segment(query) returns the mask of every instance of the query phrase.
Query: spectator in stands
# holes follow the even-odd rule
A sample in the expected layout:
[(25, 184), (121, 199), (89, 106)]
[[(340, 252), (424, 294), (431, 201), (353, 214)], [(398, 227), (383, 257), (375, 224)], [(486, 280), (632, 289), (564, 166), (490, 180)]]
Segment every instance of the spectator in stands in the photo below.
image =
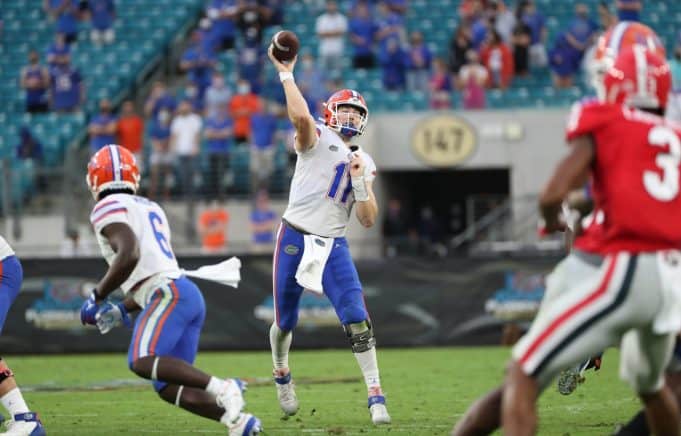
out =
[(375, 61), (373, 46), (374, 41), (378, 28), (376, 23), (370, 14), (368, 5), (363, 2), (358, 2), (352, 12), (352, 17), (349, 22), (349, 37), (353, 50), (353, 68), (357, 69), (361, 68), (365, 69), (374, 67)]
[(348, 22), (346, 17), (339, 10), (336, 0), (327, 0), (326, 7), (326, 12), (320, 15), (316, 21), (315, 29), (319, 42), (319, 58), (320, 64), (323, 70), (333, 77), (337, 77), (341, 75), (342, 61), (345, 55), (344, 46), (344, 39), (348, 29)]
[(470, 50), (467, 54), (468, 61), (460, 70), (457, 79), (457, 87), (462, 90), (463, 96), (462, 104), (464, 109), (482, 109), (486, 107), (485, 88), (489, 80), (489, 75), (488, 71), (480, 62), (478, 54), (474, 50)]
[(239, 9), (237, 0), (211, 0), (206, 10), (206, 14), (212, 22), (211, 30), (213, 39), (219, 49), (224, 50), (229, 50), (235, 47), (236, 29), (236, 20)]
[(430, 97), (430, 107), (433, 109), (447, 109), (451, 108), (451, 93), (452, 89), (451, 76), (448, 71), (446, 64), (442, 58), (435, 58), (433, 61), (433, 73), (429, 79)]
[(122, 103), (121, 110), (117, 125), (118, 144), (130, 150), (135, 156), (140, 172), (142, 172), (144, 167), (142, 150), (143, 146), (144, 124), (144, 120), (136, 113), (134, 104), (132, 100), (127, 100)]
[(265, 55), (264, 48), (255, 40), (250, 40), (246, 39), (239, 50), (237, 60), (239, 77), (248, 81), (250, 85), (252, 92), (256, 94), (260, 93), (262, 86), (262, 71), (264, 67), (264, 61)]
[(200, 150), (202, 123), (202, 118), (197, 114), (193, 112), (191, 102), (184, 100), (179, 103), (177, 112), (171, 123), (170, 130), (170, 149), (176, 158), (176, 162), (180, 176), (179, 184), (185, 199), (193, 195), (196, 171), (197, 161)]
[(545, 22), (545, 18), (541, 13), (537, 11), (533, 0), (525, 0), (520, 2), (517, 13), (520, 17), (519, 20), (529, 28), (531, 33), (531, 39), (529, 53), (530, 59), (529, 59), (531, 67), (546, 67), (548, 63), (548, 59), (546, 51), (546, 43), (547, 31)]
[(202, 43), (202, 37), (199, 31), (192, 32), (190, 45), (184, 53), (180, 63), (180, 67), (181, 71), (187, 73), (190, 82), (195, 85), (198, 91), (198, 100), (203, 101), (205, 91), (211, 83), (211, 79), (216, 62), (215, 54)]
[(458, 15), (462, 20), (462, 24), (466, 25), (470, 25), (474, 23), (484, 12), (484, 3), (480, 0), (462, 0), (459, 5), (458, 11)]
[(494, 88), (506, 89), (512, 81), (514, 69), (513, 56), (509, 47), (505, 44), (496, 30), (492, 30), (487, 42), (483, 47), (480, 53), (480, 58), (483, 64), (489, 71), (489, 75), (488, 86)]
[(229, 111), (234, 123), (234, 138), (237, 145), (249, 143), (251, 132), (251, 116), (260, 110), (261, 103), (259, 97), (251, 91), (250, 83), (244, 79), (239, 79), (237, 83), (236, 93), (229, 102)]
[(503, 1), (497, 0), (492, 0), (487, 3), (487, 15), (493, 24), (493, 28), (499, 33), (504, 43), (510, 44), (513, 30), (516, 24), (516, 18), (513, 12), (508, 8), (506, 6)]
[(259, 190), (268, 188), (274, 165), (274, 158), (276, 150), (277, 130), (277, 111), (281, 109), (276, 103), (270, 102), (265, 103), (258, 112), (252, 114), (251, 119), (251, 136), (250, 159), (251, 183), (251, 189), (254, 193)]
[(227, 211), (217, 200), (213, 200), (201, 213), (198, 220), (198, 228), (202, 243), (202, 251), (205, 253), (214, 253), (223, 251), (226, 247), (227, 243), (227, 228), (230, 217)]
[(55, 40), (53, 44), (48, 48), (47, 53), (47, 62), (49, 67), (53, 68), (57, 66), (61, 66), (70, 63), (70, 46), (66, 42), (65, 37), (63, 33), (57, 33), (55, 36)]
[(113, 25), (115, 18), (115, 8), (113, 0), (88, 0), (88, 7), (92, 25), (91, 35), (91, 40), (95, 45), (108, 44), (114, 43), (115, 35)]
[(390, 39), (386, 45), (382, 46), (379, 56), (379, 60), (382, 70), (382, 80), (384, 89), (389, 90), (404, 90), (406, 83), (406, 75), (408, 60), (407, 53), (401, 47), (396, 39)]
[(600, 26), (600, 30), (604, 32), (605, 31), (616, 24), (617, 18), (611, 11), (608, 4), (605, 0), (601, 0), (598, 5), (598, 13)]
[(153, 84), (151, 93), (145, 104), (145, 115), (150, 119), (151, 125), (150, 136), (152, 148), (150, 156), (150, 179), (149, 198), (155, 199), (161, 186), (165, 200), (169, 199), (170, 189), (169, 177), (172, 171), (173, 157), (169, 144), (171, 120), (176, 108), (176, 99), (167, 91), (164, 82), (158, 81)]
[(466, 53), (473, 47), (470, 35), (470, 28), (468, 25), (461, 24), (455, 31), (449, 44), (448, 57), (448, 63), (449, 71), (453, 74), (457, 74), (462, 65), (466, 64)]
[(111, 104), (108, 99), (104, 99), (99, 102), (99, 114), (92, 119), (88, 127), (88, 133), (90, 136), (90, 148), (91, 154), (93, 154), (106, 145), (116, 143), (117, 121), (112, 112)]
[[(179, 95), (181, 100), (185, 100), (190, 102), (193, 111), (199, 114), (203, 113), (205, 108), (204, 101), (200, 94), (197, 86), (193, 82), (185, 83), (184, 87), (180, 89)], [(205, 92), (204, 95), (205, 98)]]
[(489, 33), (494, 26), (487, 14), (484, 14), (473, 23), (471, 27), (471, 40), (473, 47), (476, 51), (480, 51), (488, 37)]
[(244, 39), (251, 41), (258, 45), (261, 43), (263, 30), (267, 23), (269, 13), (266, 6), (261, 4), (259, 0), (240, 0), (239, 5), (239, 11), (237, 15), (237, 25), (241, 31)]
[(20, 160), (30, 160), (34, 162), (34, 164), (40, 165), (43, 161), (44, 156), (43, 147), (40, 141), (33, 136), (28, 126), (21, 126), (19, 133), (19, 142), (16, 146), (16, 157)]
[(526, 76), (529, 72), (529, 55), (531, 40), (531, 29), (522, 21), (518, 19), (516, 26), (513, 31), (512, 42), (512, 46), (514, 65), (514, 72), (516, 76)]
[(48, 15), (51, 21), (56, 21), (56, 32), (63, 33), (67, 44), (70, 44), (77, 41), (78, 33), (78, 20), (80, 16), (80, 6), (78, 0), (43, 0), (43, 9)]
[[(299, 79), (298, 81), (300, 90), (307, 101), (315, 106), (322, 102), (326, 96), (325, 82), (327, 78), (315, 63), (314, 58), (311, 53), (306, 52), (301, 55), (299, 64), (296, 75)], [(316, 111), (310, 111), (314, 114)]]
[(432, 56), (431, 51), (424, 42), (422, 33), (418, 31), (413, 31), (410, 36), (410, 44), (408, 54), (408, 60), (407, 81), (409, 90), (426, 92), (428, 89), (431, 66)]
[(85, 86), (79, 71), (71, 66), (67, 59), (66, 63), (52, 69), (50, 73), (50, 99), (51, 109), (58, 112), (73, 112), (79, 110), (81, 105), (85, 99)]
[(575, 16), (568, 26), (568, 28), (556, 38), (555, 45), (549, 56), (551, 65), (554, 75), (554, 85), (559, 88), (564, 88), (572, 86), (574, 74), (578, 71), (583, 57), (586, 50), (592, 43), (598, 26), (589, 17), (589, 12), (588, 7), (584, 4), (579, 3), (575, 5)]
[(227, 104), (216, 107), (216, 112), (212, 115), (206, 118), (205, 125), (204, 135), (206, 139), (206, 149), (210, 166), (206, 184), (208, 188), (208, 196), (215, 197), (220, 201), (224, 201), (225, 195), (225, 186), (224, 182), (225, 174), (229, 166), (229, 158), (231, 150), (233, 146), (233, 121), (228, 117), (227, 110)]
[(284, 24), (284, 11), (286, 0), (264, 0), (266, 24), (265, 22), (265, 26), (279, 26)]
[(382, 227), (384, 242), (384, 255), (391, 259), (409, 247), (408, 227), (408, 221), (403, 211), (401, 203), (399, 199), (391, 198), (388, 203)]
[(206, 90), (204, 106), (205, 114), (206, 118), (213, 118), (217, 116), (218, 112), (221, 108), (226, 108), (232, 96), (232, 92), (225, 84), (224, 77), (221, 72), (217, 71), (213, 73), (211, 84)]
[(23, 67), (20, 74), (20, 86), (25, 90), (26, 96), (26, 111), (30, 113), (40, 113), (48, 111), (48, 91), (50, 84), (50, 77), (48, 69), (39, 63), (39, 55), (37, 51), (31, 50), (28, 57), (29, 61), (28, 65)]
[(404, 45), (406, 41), (406, 31), (404, 23), (404, 18), (400, 15), (390, 10), (389, 6), (386, 2), (382, 1), (377, 4), (378, 19), (377, 17), (377, 31), (375, 37), (379, 44), (379, 54), (385, 51), (387, 46), (391, 40), (394, 40), (398, 46)]
[(640, 21), (640, 13), (642, 9), (642, 0), (617, 0), (616, 4), (618, 19), (621, 21)]
[(269, 196), (266, 190), (262, 189), (257, 192), (250, 215), (250, 225), (252, 237), (253, 249), (256, 253), (261, 253), (273, 250), (274, 240), (274, 231), (277, 224), (277, 215), (271, 207), (269, 201)]

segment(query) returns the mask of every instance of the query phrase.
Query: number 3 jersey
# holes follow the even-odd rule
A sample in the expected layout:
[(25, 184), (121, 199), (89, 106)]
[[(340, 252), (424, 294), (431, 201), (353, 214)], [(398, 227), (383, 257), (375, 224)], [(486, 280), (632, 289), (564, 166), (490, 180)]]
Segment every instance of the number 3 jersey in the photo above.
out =
[[(124, 293), (128, 294), (135, 286), (145, 279), (156, 274), (162, 273), (176, 277), (180, 275), (180, 269), (170, 244), (170, 231), (165, 213), (158, 204), (145, 198), (127, 194), (111, 194), (99, 201), (94, 207), (90, 217), (102, 254), (108, 264), (112, 264), (115, 254), (107, 239), (101, 234), (102, 229), (111, 223), (123, 223), (129, 226), (137, 238), (139, 246), (139, 260), (134, 270), (121, 286)], [(139, 295), (137, 291), (134, 296), (136, 301), (142, 308), (146, 303), (146, 295)]]
[[(317, 142), (310, 150), (298, 154), (294, 175), (291, 184), (288, 206), (283, 216), (291, 224), (310, 233), (326, 237), (344, 237), (354, 200), (350, 178), (349, 164), (353, 152), (344, 142), (336, 132), (324, 125), (317, 125)], [(354, 152), (359, 153), (365, 165), (364, 176), (367, 182), (375, 180), (376, 168), (373, 158), (357, 147)]]
[(679, 125), (667, 122), (661, 117), (629, 107), (592, 101), (575, 105), (569, 118), (566, 136), (568, 141), (580, 136), (589, 135), (593, 138), (595, 146), (592, 170), (593, 195), (596, 207), (603, 213), (603, 218), (593, 250), (603, 254), (620, 251), (645, 252), (681, 247), (681, 195), (679, 183), (679, 166), (681, 162), (681, 131)]

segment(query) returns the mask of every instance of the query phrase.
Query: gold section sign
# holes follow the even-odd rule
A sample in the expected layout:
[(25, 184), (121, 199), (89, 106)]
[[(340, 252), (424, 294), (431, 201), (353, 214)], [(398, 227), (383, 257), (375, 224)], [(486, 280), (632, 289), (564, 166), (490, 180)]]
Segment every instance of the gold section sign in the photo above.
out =
[(463, 119), (450, 115), (439, 115), (427, 119), (416, 126), (412, 134), (411, 148), (416, 157), (428, 165), (435, 167), (449, 167), (457, 165), (469, 157), (476, 150), (477, 142), (476, 133), (471, 125)]

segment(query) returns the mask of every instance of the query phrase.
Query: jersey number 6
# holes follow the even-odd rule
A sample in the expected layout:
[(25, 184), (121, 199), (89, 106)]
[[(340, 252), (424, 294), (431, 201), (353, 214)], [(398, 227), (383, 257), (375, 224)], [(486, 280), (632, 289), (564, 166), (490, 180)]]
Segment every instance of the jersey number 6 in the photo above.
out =
[(161, 218), (157, 213), (152, 211), (148, 215), (150, 223), (156, 239), (163, 254), (170, 259), (174, 258), (173, 254), (167, 239), (161, 230), (158, 229), (158, 225), (163, 225), (163, 222)]

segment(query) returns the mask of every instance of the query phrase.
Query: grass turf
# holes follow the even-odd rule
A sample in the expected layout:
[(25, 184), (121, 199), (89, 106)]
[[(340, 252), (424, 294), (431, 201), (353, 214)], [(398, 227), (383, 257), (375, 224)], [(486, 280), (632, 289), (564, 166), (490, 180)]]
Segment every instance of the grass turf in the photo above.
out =
[[(509, 349), (496, 347), (470, 348), (379, 349), (382, 382), (393, 422), (390, 426), (376, 428), (371, 425), (366, 406), (366, 393), (356, 362), (349, 350), (293, 351), (290, 360), (301, 406), (299, 414), (287, 420), (282, 419), (273, 385), (268, 380), (271, 371), (270, 352), (199, 353), (197, 366), (218, 376), (238, 376), (255, 380), (246, 394), (247, 410), (261, 417), (267, 435), (350, 435), (381, 434), (434, 435), (447, 434), (472, 401), (501, 381)], [(91, 391), (91, 386), (118, 380), (135, 380), (135, 375), (128, 371), (125, 354), (105, 355), (29, 356), (7, 356), (6, 361), (13, 369), (30, 407), (39, 413), (49, 435), (182, 434), (194, 433), (225, 434), (226, 430), (217, 423), (191, 415), (160, 400), (149, 386), (129, 386)], [(559, 396), (553, 384), (541, 397), (539, 410), (541, 435), (609, 435), (618, 423), (626, 422), (640, 407), (638, 401), (625, 384), (617, 379), (618, 357), (616, 349), (606, 352), (602, 369), (597, 373), (589, 371), (586, 382), (572, 396)]]

